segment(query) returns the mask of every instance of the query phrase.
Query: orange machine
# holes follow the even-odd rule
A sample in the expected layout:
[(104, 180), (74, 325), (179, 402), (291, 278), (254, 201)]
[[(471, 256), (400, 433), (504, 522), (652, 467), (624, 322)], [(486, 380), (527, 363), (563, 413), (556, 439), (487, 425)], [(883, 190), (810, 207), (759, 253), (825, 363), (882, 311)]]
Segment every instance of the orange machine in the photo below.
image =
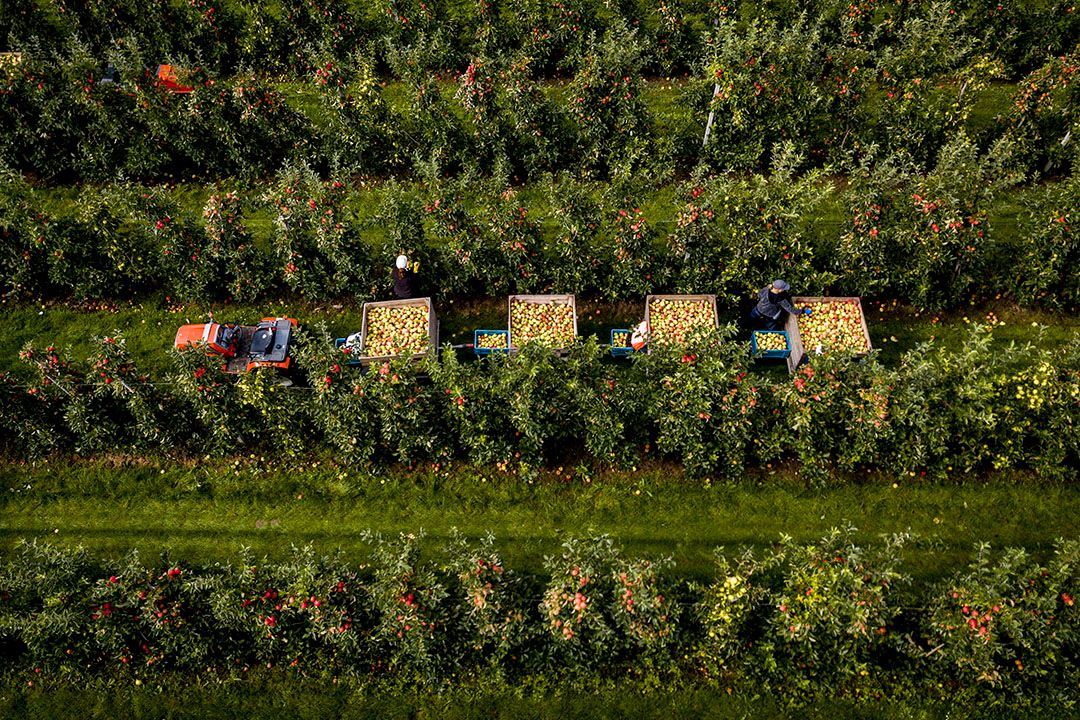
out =
[(294, 329), (297, 325), (297, 319), (269, 316), (253, 326), (230, 324), (222, 324), (212, 321), (207, 323), (182, 325), (178, 330), (174, 342), (175, 349), (184, 349), (192, 347), (203, 347), (208, 355), (216, 355), (225, 359), (225, 371), (231, 373), (247, 372), (257, 367), (273, 367), (285, 371), (291, 368), (290, 346)]
[(173, 93), (184, 94), (192, 93), (194, 89), (192, 86), (181, 85), (176, 70), (170, 65), (163, 64), (158, 66), (155, 76), (160, 84), (168, 91)]

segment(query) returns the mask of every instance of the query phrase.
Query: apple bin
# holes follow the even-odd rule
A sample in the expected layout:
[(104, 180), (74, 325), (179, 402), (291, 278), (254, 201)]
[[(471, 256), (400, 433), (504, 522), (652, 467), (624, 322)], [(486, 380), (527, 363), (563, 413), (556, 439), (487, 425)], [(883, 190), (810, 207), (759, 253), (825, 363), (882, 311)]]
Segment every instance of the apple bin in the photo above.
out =
[(791, 352), (791, 344), (787, 331), (754, 330), (751, 335), (751, 355), (755, 357), (778, 359), (785, 359), (789, 357)]
[(789, 371), (793, 372), (806, 358), (833, 350), (854, 350), (857, 357), (865, 356), (872, 348), (860, 297), (794, 297), (791, 302), (798, 310), (808, 306), (812, 312), (810, 316), (798, 315), (787, 317), (785, 328), (789, 335), (790, 353), (787, 363)]
[(508, 330), (495, 330), (475, 329), (474, 334), (473, 351), (476, 356), (486, 355), (494, 353), (506, 353), (509, 351)]
[(646, 299), (645, 321), (649, 331), (649, 348), (654, 342), (680, 345), (685, 343), (690, 332), (699, 327), (718, 329), (718, 316), (715, 295), (648, 295)]
[(549, 348), (560, 351), (565, 350), (574, 342), (577, 336), (577, 324), (575, 295), (510, 295), (508, 300), (509, 347), (512, 353), (528, 342), (535, 342)]
[(438, 323), (430, 298), (412, 299), (364, 303), (359, 356), (362, 363), (380, 362), (405, 355), (417, 360), (429, 352), (435, 352), (437, 345)]
[(631, 339), (632, 331), (628, 329), (620, 329), (611, 329), (610, 344), (610, 354), (614, 357), (625, 357), (630, 355), (635, 351), (631, 344)]

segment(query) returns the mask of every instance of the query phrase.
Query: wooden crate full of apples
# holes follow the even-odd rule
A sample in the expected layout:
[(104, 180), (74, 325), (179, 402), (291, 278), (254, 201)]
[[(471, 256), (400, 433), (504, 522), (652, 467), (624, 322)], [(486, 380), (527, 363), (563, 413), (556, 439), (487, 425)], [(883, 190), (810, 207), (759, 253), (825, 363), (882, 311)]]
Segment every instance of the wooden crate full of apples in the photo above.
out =
[(715, 330), (718, 326), (718, 319), (715, 295), (649, 295), (646, 299), (646, 309), (645, 318), (649, 332), (649, 345), (661, 344), (685, 345), (694, 331), (703, 328)]
[(861, 299), (857, 297), (796, 297), (791, 301), (797, 310), (811, 309), (811, 314), (788, 315), (785, 327), (789, 334), (791, 352), (788, 361), (789, 370), (794, 371), (805, 358), (812, 361), (813, 356), (833, 352), (853, 352), (858, 356), (863, 356), (872, 349), (870, 338), (861, 304)]
[(512, 352), (529, 343), (534, 343), (556, 350), (565, 350), (575, 343), (577, 332), (576, 305), (574, 295), (510, 295), (508, 301), (509, 346)]
[(414, 299), (364, 303), (363, 311), (360, 352), (362, 362), (380, 361), (404, 355), (419, 358), (429, 351), (434, 351), (437, 345), (438, 323), (429, 297)]

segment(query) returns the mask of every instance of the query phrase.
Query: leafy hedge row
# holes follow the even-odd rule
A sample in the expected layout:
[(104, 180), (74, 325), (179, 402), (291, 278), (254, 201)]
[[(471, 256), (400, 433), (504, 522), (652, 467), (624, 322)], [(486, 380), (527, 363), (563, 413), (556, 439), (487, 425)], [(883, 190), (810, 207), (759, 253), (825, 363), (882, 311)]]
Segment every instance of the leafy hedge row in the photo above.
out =
[(34, 377), (27, 385), (5, 376), (0, 394), (0, 427), (8, 456), (31, 457), (59, 451), (90, 455), (119, 452), (230, 455), (261, 447), (297, 456), (325, 447), (343, 462), (375, 467), (388, 462), (441, 464), (462, 460), (529, 476), (542, 465), (586, 464), (632, 466), (644, 458), (665, 457), (681, 463), (690, 478), (740, 478), (747, 468), (792, 460), (807, 479), (824, 481), (833, 471), (943, 477), (994, 469), (1030, 469), (1049, 479), (1074, 479), (1080, 463), (1080, 345), (1052, 349), (1037, 345), (1000, 347), (987, 327), (974, 327), (960, 352), (925, 345), (905, 354), (897, 367), (822, 355), (790, 377), (751, 372), (747, 343), (704, 336), (685, 349), (657, 347), (622, 366), (610, 363), (593, 337), (576, 345), (565, 359), (533, 346), (512, 357), (493, 356), (481, 362), (462, 362), (451, 349), (421, 363), (392, 362), (362, 372), (320, 332), (300, 333), (295, 356), (311, 387), (283, 388), (271, 372), (257, 371), (238, 378), (224, 375), (218, 361), (195, 351), (174, 354), (174, 368), (167, 378), (150, 378), (138, 370), (119, 337), (99, 338), (85, 363), (71, 363), (57, 348), (26, 348), (22, 354)]
[(811, 2), (742, 2), (719, 5), (682, 0), (671, 2), (580, 0), (541, 3), (534, 0), (486, 0), (459, 4), (445, 0), (243, 0), (171, 0), (157, 4), (152, 13), (135, 0), (87, 0), (73, 5), (52, 1), (10, 0), (0, 10), (0, 34), (13, 50), (33, 46), (61, 55), (78, 46), (101, 58), (136, 49), (158, 60), (193, 58), (222, 74), (253, 66), (278, 71), (300, 68), (315, 51), (343, 58), (360, 50), (387, 56), (395, 46), (425, 46), (432, 68), (456, 67), (477, 54), (506, 55), (524, 50), (548, 73), (580, 62), (590, 39), (616, 23), (635, 28), (648, 50), (652, 72), (681, 72), (692, 66), (704, 53), (714, 22), (735, 20), (789, 27), (808, 17), (827, 27), (833, 37), (874, 50), (890, 47), (918, 28), (925, 34), (935, 17), (943, 15), (958, 46), (968, 45), (1020, 72), (1039, 65), (1045, 54), (1068, 50), (1080, 27), (1073, 5), (1062, 1), (985, 3), (969, 0), (947, 3), (817, 1)]
[(979, 545), (973, 564), (938, 583), (912, 586), (900, 556), (909, 537), (897, 535), (869, 548), (854, 544), (850, 530), (834, 530), (816, 543), (800, 544), (787, 537), (760, 558), (748, 551), (732, 559), (718, 552), (714, 577), (688, 584), (674, 576), (672, 559), (625, 558), (611, 538), (567, 539), (558, 554), (545, 558), (545, 576), (525, 576), (505, 566), (491, 536), (476, 542), (457, 536), (442, 550), (443, 562), (423, 558), (420, 538), (407, 534), (391, 541), (370, 533), (371, 561), (358, 565), (341, 556), (318, 556), (309, 546), (276, 563), (243, 555), (233, 564), (202, 566), (164, 557), (148, 566), (135, 553), (120, 561), (101, 561), (82, 551), (25, 542), (0, 568), (0, 668), (37, 685), (97, 678), (122, 684), (175, 671), (195, 673), (205, 681), (225, 681), (260, 665), (286, 667), (303, 676), (403, 677), (433, 684), (485, 673), (510, 682), (524, 675), (544, 674), (553, 680), (630, 674), (667, 679), (714, 678), (756, 680), (784, 695), (857, 692), (903, 678), (918, 684), (947, 683), (951, 691), (985, 691), (1017, 701), (1026, 695), (1057, 697), (1071, 708), (1080, 674), (1080, 544), (1060, 541), (1045, 564), (1018, 549), (995, 553)]
[[(784, 277), (802, 293), (904, 297), (920, 308), (951, 307), (976, 295), (1008, 294), (1025, 303), (1080, 305), (1080, 285), (1072, 269), (1080, 259), (1080, 239), (1073, 227), (1080, 202), (1080, 181), (1074, 178), (1017, 192), (1013, 149), (1002, 147), (982, 155), (963, 134), (948, 143), (930, 172), (921, 172), (906, 153), (889, 154), (855, 168), (843, 187), (816, 173), (797, 175), (790, 146), (768, 176), (696, 175), (671, 191), (628, 176), (608, 185), (552, 179), (520, 190), (493, 180), (433, 178), (421, 185), (369, 184), (338, 178), (323, 181), (304, 164), (283, 169), (272, 184), (210, 193), (200, 218), (182, 210), (176, 195), (161, 188), (122, 184), (75, 189), (72, 197), (36, 190), (14, 175), (0, 176), (0, 294), (26, 298), (115, 299), (162, 291), (173, 300), (215, 302), (285, 296), (288, 291), (315, 300), (378, 297), (388, 292), (388, 266), (400, 250), (420, 261), (425, 291), (436, 298), (528, 292), (570, 292), (618, 299), (665, 291), (717, 293), (729, 307), (775, 277)], [(1018, 228), (996, 224), (989, 209), (1005, 197), (1020, 207)]]
[[(127, 37), (106, 53), (120, 71), (122, 83), (103, 84), (104, 58), (77, 42), (56, 55), (28, 48), (20, 64), (0, 63), (0, 163), (52, 182), (98, 181), (126, 177), (155, 182), (190, 178), (265, 177), (289, 161), (306, 161), (323, 174), (394, 176), (474, 172), (527, 181), (550, 171), (600, 178), (645, 171), (682, 177), (700, 164), (714, 171), (762, 170), (774, 163), (785, 143), (796, 143), (806, 165), (817, 168), (902, 149), (925, 168), (953, 134), (968, 127), (982, 148), (1002, 139), (1020, 146), (1023, 167), (1032, 176), (1067, 172), (1075, 158), (1080, 99), (1076, 37), (1015, 78), (1020, 84), (998, 118), (970, 123), (973, 112), (1005, 70), (1000, 60), (984, 53), (947, 4), (908, 5), (900, 17), (859, 5), (847, 18), (834, 18), (844, 1), (820, 15), (800, 15), (780, 24), (758, 16), (745, 21), (725, 15), (705, 32), (688, 79), (669, 84), (655, 117), (645, 102), (645, 70), (660, 52), (641, 27), (619, 21), (587, 34), (576, 32), (575, 60), (555, 87), (548, 80), (534, 42), (509, 53), (482, 47), (466, 57), (442, 57), (443, 46), (424, 28), (412, 42), (394, 42), (385, 59), (402, 84), (387, 91), (375, 54), (342, 55), (323, 48), (304, 56), (293, 82), (276, 83), (248, 67), (224, 77), (199, 66), (181, 81), (194, 87), (190, 95), (172, 94), (151, 73), (161, 60)], [(708, 112), (715, 111), (709, 144), (701, 146)]]

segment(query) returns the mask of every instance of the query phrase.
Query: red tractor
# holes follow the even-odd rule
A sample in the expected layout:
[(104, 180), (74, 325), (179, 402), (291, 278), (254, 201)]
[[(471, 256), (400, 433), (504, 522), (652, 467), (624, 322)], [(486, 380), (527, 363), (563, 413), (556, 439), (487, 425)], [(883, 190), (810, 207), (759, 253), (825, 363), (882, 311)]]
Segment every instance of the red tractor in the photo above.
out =
[(272, 367), (287, 372), (292, 368), (290, 345), (297, 320), (292, 318), (270, 317), (262, 319), (257, 325), (222, 324), (212, 321), (202, 324), (190, 324), (181, 326), (177, 332), (174, 343), (175, 349), (185, 349), (191, 347), (204, 347), (208, 355), (221, 356), (225, 361), (224, 368), (227, 373), (243, 373), (258, 367)]
[(170, 65), (163, 64), (158, 66), (155, 73), (155, 77), (160, 86), (169, 92), (177, 94), (189, 94), (195, 91), (193, 87), (181, 84), (180, 77), (176, 70)]

